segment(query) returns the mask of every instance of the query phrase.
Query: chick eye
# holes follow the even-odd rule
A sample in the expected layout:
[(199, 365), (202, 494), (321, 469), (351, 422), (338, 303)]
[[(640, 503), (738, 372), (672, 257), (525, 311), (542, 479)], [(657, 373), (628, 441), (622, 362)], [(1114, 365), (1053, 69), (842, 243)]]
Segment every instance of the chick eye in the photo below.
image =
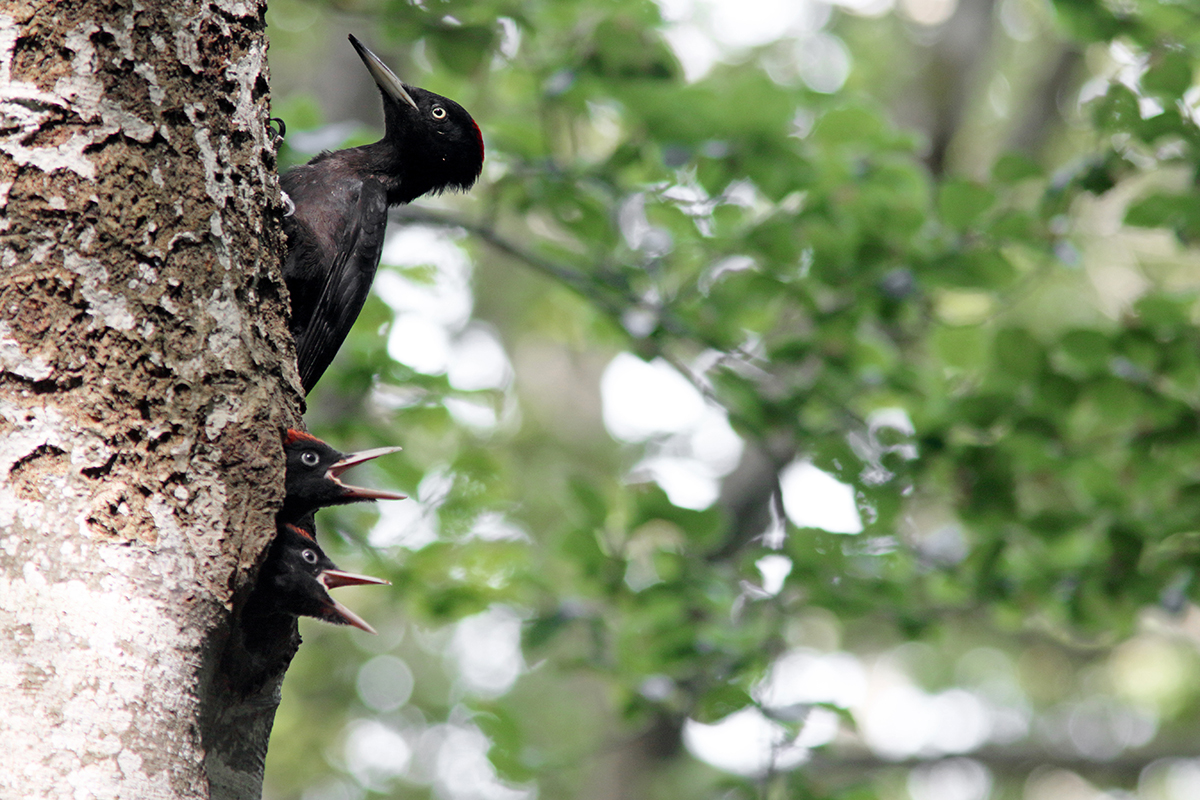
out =
[(302, 453), (301, 458), (302, 463), (307, 466), (315, 466), (319, 461), (319, 455), (314, 451), (306, 451)]
[(316, 564), (318, 560), (318, 557), (315, 551), (311, 549), (306, 549), (302, 551), (301, 556), (303, 560), (310, 564)]
[(434, 106), (431, 111), (431, 115), (436, 119), (440, 120), (446, 118), (447, 114), (446, 110), (440, 106)]

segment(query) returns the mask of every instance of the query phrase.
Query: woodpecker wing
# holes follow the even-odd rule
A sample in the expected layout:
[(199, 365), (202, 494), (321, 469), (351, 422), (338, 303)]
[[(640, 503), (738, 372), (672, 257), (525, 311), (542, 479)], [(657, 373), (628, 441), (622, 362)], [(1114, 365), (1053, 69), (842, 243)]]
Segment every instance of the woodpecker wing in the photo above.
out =
[(380, 259), (387, 222), (387, 203), (386, 192), (382, 184), (372, 178), (359, 183), (357, 202), (345, 221), (315, 305), (308, 319), (293, 319), (293, 330), (296, 334), (297, 364), (305, 392), (309, 392), (330, 364), (359, 314), (369, 292)]

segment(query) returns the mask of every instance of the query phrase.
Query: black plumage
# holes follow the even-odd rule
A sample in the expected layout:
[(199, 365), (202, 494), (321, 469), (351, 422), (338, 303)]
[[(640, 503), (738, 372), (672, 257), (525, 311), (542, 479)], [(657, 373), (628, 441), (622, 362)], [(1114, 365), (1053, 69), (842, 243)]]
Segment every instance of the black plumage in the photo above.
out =
[(416, 87), (405, 86), (388, 67), (353, 36), (349, 38), (381, 91), (385, 123), (385, 137), (373, 144), (322, 154), (282, 175), (281, 184), (294, 211), (283, 219), (289, 245), (283, 272), (291, 298), (291, 329), (296, 342), (298, 369), (305, 392), (309, 392), (332, 361), (358, 315), (370, 289), (383, 247), (388, 207), (407, 203), (427, 193), (469, 189), (480, 176), (484, 155), (483, 135), (468, 112), (452, 100)]

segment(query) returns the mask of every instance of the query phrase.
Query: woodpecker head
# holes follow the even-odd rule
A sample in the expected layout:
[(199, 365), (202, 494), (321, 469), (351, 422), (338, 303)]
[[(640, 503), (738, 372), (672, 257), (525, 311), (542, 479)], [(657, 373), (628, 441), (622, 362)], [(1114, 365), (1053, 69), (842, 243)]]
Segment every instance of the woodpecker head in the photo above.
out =
[(330, 596), (327, 590), (342, 586), (372, 584), (389, 584), (386, 580), (345, 572), (337, 568), (319, 546), (311, 530), (287, 523), (280, 525), (261, 570), (256, 590), (274, 612), (313, 617), (335, 624), (348, 624), (374, 634), (374, 629), (358, 616)]
[(395, 182), (387, 181), (389, 204), (406, 203), (428, 192), (437, 194), (447, 190), (465, 191), (471, 188), (480, 176), (484, 159), (484, 143), (480, 129), (469, 113), (454, 101), (423, 89), (406, 85), (374, 54), (351, 34), (349, 38), (382, 93), (385, 122), (385, 143), (391, 144), (392, 151), (388, 172), (394, 172)]
[(401, 447), (385, 447), (349, 454), (343, 454), (321, 440), (309, 434), (290, 429), (284, 434), (284, 448), (286, 457), (285, 498), (279, 518), (287, 522), (296, 522), (317, 509), (327, 506), (380, 499), (406, 499), (405, 495), (391, 491), (359, 487), (343, 483), (340, 477), (343, 472), (356, 465), (383, 455), (399, 451)]

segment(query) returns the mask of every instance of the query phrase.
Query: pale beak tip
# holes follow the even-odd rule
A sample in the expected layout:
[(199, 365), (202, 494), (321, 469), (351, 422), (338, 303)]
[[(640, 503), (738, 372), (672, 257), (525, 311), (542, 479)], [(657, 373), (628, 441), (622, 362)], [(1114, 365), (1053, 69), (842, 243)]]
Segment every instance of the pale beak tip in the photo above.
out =
[(377, 635), (377, 631), (363, 619), (343, 605), (337, 601), (333, 601), (333, 609), (345, 623), (364, 631), (373, 635)]

